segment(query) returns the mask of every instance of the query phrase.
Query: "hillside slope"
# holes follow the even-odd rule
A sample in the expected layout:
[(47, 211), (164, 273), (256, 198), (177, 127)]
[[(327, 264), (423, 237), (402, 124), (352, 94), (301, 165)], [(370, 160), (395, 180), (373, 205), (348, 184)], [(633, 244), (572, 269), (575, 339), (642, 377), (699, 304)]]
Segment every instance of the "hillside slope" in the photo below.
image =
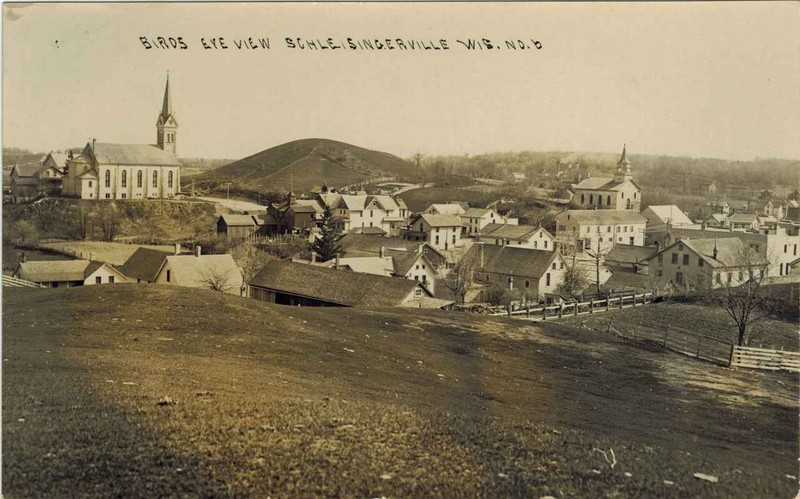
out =
[[(16, 290), (3, 293), (3, 487), (8, 496), (294, 496), (401, 497), (508, 496), (539, 497), (662, 496), (790, 497), (795, 491), (797, 446), (797, 377), (732, 371), (600, 334), (547, 324), (538, 327), (515, 321), (415, 309), (364, 310), (281, 307), (207, 291), (148, 285), (117, 285), (51, 290)], [(720, 477), (716, 484), (692, 478), (695, 471)], [(614, 468), (595, 449), (614, 450)]]
[(273, 147), (196, 177), (197, 181), (204, 183), (214, 183), (231, 182), (240, 189), (285, 192), (290, 188), (290, 180), (295, 191), (300, 192), (318, 188), (325, 182), (330, 186), (339, 187), (362, 181), (370, 176), (395, 176), (405, 179), (416, 178), (416, 166), (394, 155), (327, 139), (303, 139)]

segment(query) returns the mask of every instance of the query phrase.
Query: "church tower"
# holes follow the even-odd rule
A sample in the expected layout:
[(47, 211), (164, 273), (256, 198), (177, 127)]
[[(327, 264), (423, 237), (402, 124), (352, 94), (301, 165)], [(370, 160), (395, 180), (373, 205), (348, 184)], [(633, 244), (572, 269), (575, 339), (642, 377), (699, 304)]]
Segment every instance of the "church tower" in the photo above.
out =
[(167, 74), (167, 78), (164, 96), (163, 100), (162, 109), (158, 117), (157, 125), (157, 147), (176, 155), (176, 139), (178, 124), (174, 115), (172, 108), (171, 96), (169, 82), (169, 74)]
[(631, 162), (628, 160), (626, 150), (626, 144), (624, 144), (622, 153), (621, 157), (617, 163), (617, 169), (615, 177), (615, 182), (622, 182), (632, 179), (631, 168)]

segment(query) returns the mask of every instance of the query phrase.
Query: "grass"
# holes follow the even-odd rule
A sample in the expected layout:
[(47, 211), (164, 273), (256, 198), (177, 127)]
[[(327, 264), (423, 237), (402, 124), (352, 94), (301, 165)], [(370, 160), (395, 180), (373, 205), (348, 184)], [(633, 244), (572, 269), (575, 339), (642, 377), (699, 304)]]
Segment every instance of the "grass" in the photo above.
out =
[(89, 241), (70, 241), (68, 242), (46, 243), (40, 244), (41, 247), (56, 251), (79, 258), (87, 259), (92, 258), (95, 260), (102, 261), (116, 265), (122, 265), (138, 248), (142, 247), (170, 252), (174, 251), (174, 246), (156, 245), (140, 245), (111, 242)]
[[(735, 323), (722, 308), (675, 302), (661, 302), (638, 308), (629, 308), (588, 316), (580, 316), (561, 320), (564, 324), (601, 330), (606, 330), (610, 321), (615, 330), (632, 337), (639, 330), (666, 331), (668, 328), (675, 332), (679, 331), (705, 335), (730, 344), (737, 341), (738, 333)], [(754, 323), (755, 336), (750, 346), (762, 348), (784, 349), (794, 351), (800, 350), (800, 337), (797, 323), (775, 320), (767, 320)]]
[(470, 203), (471, 206), (482, 207), (497, 198), (491, 192), (459, 188), (427, 187), (425, 188), (415, 189), (402, 193), (400, 196), (406, 203), (410, 211), (415, 212), (422, 212), (429, 206), (434, 203), (446, 203), (450, 201), (464, 201)]
[[(602, 334), (553, 324), (535, 326), (508, 320), (413, 309), (360, 310), (281, 307), (205, 291), (149, 285), (120, 285), (52, 290), (15, 290), (6, 292), (3, 305), (3, 486), (8, 497), (201, 495), (206, 496), (520, 496), (529, 497), (668, 496), (790, 497), (796, 490), (797, 445), (797, 376), (731, 371)], [(694, 471), (719, 476), (717, 485), (693, 479)], [(596, 449), (613, 450), (618, 463), (613, 469)]]

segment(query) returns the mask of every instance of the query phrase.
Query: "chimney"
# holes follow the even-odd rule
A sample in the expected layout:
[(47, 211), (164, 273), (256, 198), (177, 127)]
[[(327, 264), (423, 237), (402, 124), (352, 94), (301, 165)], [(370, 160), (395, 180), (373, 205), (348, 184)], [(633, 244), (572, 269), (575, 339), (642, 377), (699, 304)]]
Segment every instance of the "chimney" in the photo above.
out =
[(418, 246), (417, 251), (418, 254), (425, 253), (425, 243), (423, 243)]
[(196, 257), (200, 257), (201, 256), (201, 252), (202, 250), (200, 245), (196, 245), (195, 248), (195, 255)]
[(96, 138), (93, 138), (92, 141), (92, 153), (94, 153), (96, 145)]
[(386, 250), (385, 246), (381, 246), (380, 249), (380, 258), (384, 258), (386, 255)]
[(716, 260), (718, 256), (717, 239), (716, 237), (715, 239), (715, 244), (713, 249), (713, 253), (712, 255), (715, 260)]
[(179, 255), (181, 250), (180, 248), (180, 244), (179, 243), (175, 243), (174, 246), (174, 255)]
[(316, 252), (312, 251), (310, 257), (311, 255), (311, 263), (316, 263), (317, 256)]
[(338, 270), (340, 266), (340, 257), (339, 253), (337, 253), (335, 259), (335, 264), (334, 268)]

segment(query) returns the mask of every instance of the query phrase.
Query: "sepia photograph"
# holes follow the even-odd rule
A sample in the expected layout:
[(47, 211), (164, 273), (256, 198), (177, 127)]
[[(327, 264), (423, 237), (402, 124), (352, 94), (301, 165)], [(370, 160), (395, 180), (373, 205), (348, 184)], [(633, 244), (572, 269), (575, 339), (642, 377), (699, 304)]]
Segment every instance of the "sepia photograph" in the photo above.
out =
[(2, 417), (0, 494), (4, 497), (190, 497), (519, 498), (671, 497), (795, 498), (800, 488), (800, 4), (796, 2), (678, 2), (50, 3), (3, 3), (2, 29)]

